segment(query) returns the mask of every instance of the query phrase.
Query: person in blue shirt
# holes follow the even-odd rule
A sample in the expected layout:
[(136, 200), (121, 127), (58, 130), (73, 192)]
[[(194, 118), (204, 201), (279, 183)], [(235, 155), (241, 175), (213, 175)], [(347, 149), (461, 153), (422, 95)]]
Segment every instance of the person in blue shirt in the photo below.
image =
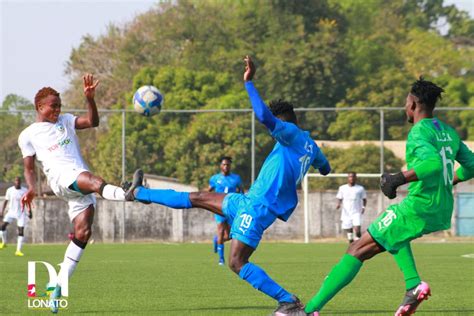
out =
[(231, 225), (231, 246), (229, 258), (229, 267), (244, 280), (250, 283), (253, 287), (278, 301), (278, 306), (273, 315), (305, 315), (302, 304), (297, 297), (286, 290), (269, 277), (263, 269), (248, 260), (258, 246), (264, 232), (277, 218), (286, 222), (298, 204), (297, 187), (311, 166), (319, 170), (322, 175), (327, 175), (331, 169), (329, 162), (310, 136), (309, 132), (301, 130), (297, 125), (297, 120), (292, 104), (281, 100), (270, 103), (270, 111), (261, 99), (252, 81), (256, 68), (250, 57), (246, 56), (244, 60), (246, 64), (244, 75), (245, 86), (257, 119), (266, 126), (276, 143), (272, 151), (266, 159), (255, 182), (246, 194), (207, 192), (177, 192), (173, 190), (145, 189), (142, 185), (143, 173), (140, 169), (135, 172), (131, 185), (126, 192), (126, 200), (137, 200), (144, 203), (156, 203), (178, 209), (197, 207), (205, 209), (227, 218)]
[[(242, 183), (240, 176), (231, 172), (232, 157), (225, 156), (220, 159), (220, 170), (221, 172), (214, 175), (210, 178), (208, 192), (228, 193), (243, 193)], [(214, 215), (217, 225), (217, 235), (215, 235), (213, 240), (214, 252), (219, 254), (219, 265), (225, 265), (224, 252), (224, 242), (229, 240), (230, 232), (230, 227), (226, 217), (214, 213)]]

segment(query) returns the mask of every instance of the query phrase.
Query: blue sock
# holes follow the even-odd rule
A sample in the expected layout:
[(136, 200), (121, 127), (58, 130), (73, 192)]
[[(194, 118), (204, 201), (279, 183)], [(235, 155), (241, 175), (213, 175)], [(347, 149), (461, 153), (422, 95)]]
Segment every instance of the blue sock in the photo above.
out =
[(215, 253), (217, 252), (217, 241), (218, 239), (216, 234), (213, 239), (214, 254)]
[(279, 302), (293, 302), (292, 294), (288, 292), (279, 285), (268, 276), (263, 269), (251, 263), (247, 263), (241, 268), (239, 275), (241, 278), (249, 283), (255, 288), (273, 298)]
[(224, 244), (217, 244), (217, 250), (219, 257), (220, 260), (224, 261)]
[(173, 190), (152, 189), (148, 189), (143, 187), (139, 187), (135, 195), (136, 200), (144, 202), (151, 202), (178, 209), (188, 208), (192, 207), (188, 192), (177, 192)]

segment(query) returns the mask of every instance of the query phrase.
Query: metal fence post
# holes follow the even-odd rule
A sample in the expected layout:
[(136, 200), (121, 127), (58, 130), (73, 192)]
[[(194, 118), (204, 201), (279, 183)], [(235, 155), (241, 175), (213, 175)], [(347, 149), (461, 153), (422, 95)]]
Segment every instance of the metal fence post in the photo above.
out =
[[(121, 139), (122, 145), (122, 182), (125, 182), (126, 178), (126, 145), (125, 141), (126, 129), (126, 112), (124, 109), (122, 112), (122, 136), (121, 134), (122, 141)], [(125, 243), (125, 215), (126, 207), (125, 202), (122, 202), (122, 206), (121, 223), (121, 243)]]
[(251, 128), (251, 184), (253, 184), (255, 179), (255, 114), (252, 110), (251, 124), (252, 125)]
[(382, 110), (380, 110), (380, 173), (382, 174), (384, 171), (384, 111)]

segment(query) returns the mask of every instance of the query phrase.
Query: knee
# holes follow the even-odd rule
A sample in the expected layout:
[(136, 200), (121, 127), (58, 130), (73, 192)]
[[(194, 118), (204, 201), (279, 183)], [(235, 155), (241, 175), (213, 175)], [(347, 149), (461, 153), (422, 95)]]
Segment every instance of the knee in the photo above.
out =
[(24, 236), (24, 228), (22, 227), (18, 227), (18, 236)]
[(75, 238), (79, 240), (79, 241), (86, 242), (90, 239), (92, 231), (90, 227), (86, 227), (78, 229), (77, 229), (74, 234)]
[(197, 191), (199, 192), (192, 192), (189, 194), (189, 198), (192, 204), (193, 203), (199, 203), (205, 200), (205, 196), (207, 192)]
[(242, 267), (248, 262), (244, 262), (241, 258), (235, 256), (231, 256), (229, 259), (229, 267), (234, 273), (239, 274)]
[(362, 256), (360, 245), (360, 239), (351, 243), (347, 251), (347, 253), (357, 258), (362, 261), (361, 254)]
[(1, 231), (5, 231), (8, 225), (8, 223), (7, 222), (3, 222), (1, 226)]

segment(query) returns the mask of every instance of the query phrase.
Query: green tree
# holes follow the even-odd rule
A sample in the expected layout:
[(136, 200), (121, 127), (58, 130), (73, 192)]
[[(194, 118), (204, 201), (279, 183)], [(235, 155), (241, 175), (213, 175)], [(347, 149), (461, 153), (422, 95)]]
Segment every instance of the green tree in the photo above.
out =
[(3, 128), (0, 129), (0, 166), (2, 166), (2, 170), (0, 170), (0, 181), (10, 181), (14, 179), (14, 177), (22, 175), (23, 166), (21, 153), (18, 144), (18, 137), (21, 132), (27, 125), (26, 118), (29, 122), (31, 119), (31, 114), (23, 113), (20, 111), (34, 109), (33, 105), (26, 98), (13, 94), (8, 94), (2, 102), (1, 110), (13, 111), (0, 114), (0, 124)]

